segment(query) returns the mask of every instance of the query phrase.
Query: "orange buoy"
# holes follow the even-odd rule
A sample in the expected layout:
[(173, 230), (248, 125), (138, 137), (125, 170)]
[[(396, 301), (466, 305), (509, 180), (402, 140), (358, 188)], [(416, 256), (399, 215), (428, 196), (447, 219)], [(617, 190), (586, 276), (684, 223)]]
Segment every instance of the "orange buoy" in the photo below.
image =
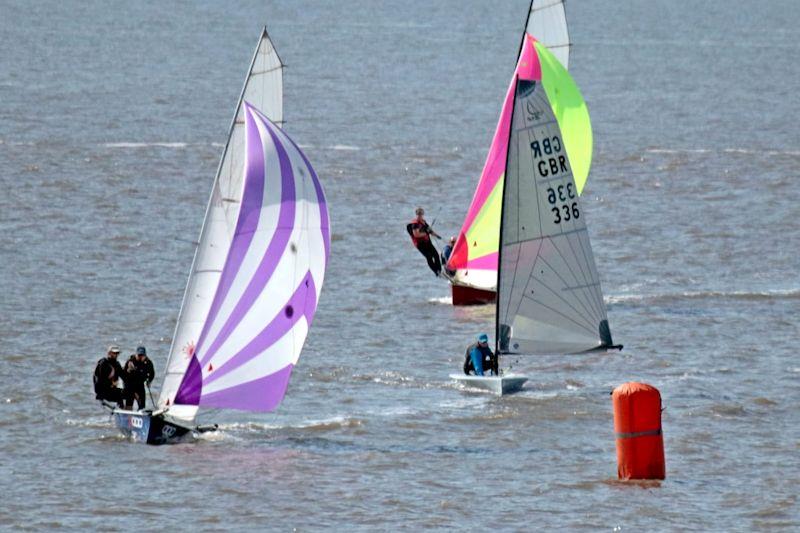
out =
[(612, 393), (619, 479), (665, 479), (665, 462), (661, 421), (661, 399), (659, 390), (647, 384), (631, 382), (618, 386)]

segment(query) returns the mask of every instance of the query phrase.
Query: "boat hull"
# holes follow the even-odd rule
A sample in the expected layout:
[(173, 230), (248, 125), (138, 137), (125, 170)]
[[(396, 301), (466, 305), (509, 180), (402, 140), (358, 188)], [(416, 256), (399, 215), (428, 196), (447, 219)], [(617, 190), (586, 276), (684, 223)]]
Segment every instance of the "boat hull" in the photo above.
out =
[(119, 410), (114, 410), (113, 414), (118, 428), (127, 437), (134, 441), (153, 445), (177, 443), (183, 440), (192, 433), (192, 428), (184, 426), (166, 419), (163, 415), (152, 415), (147, 412), (143, 412)]
[(451, 282), (452, 300), (453, 305), (457, 306), (478, 305), (493, 303), (496, 301), (496, 292), (491, 290), (487, 290), (459, 284)]
[(511, 394), (520, 391), (528, 378), (524, 376), (516, 374), (508, 374), (501, 376), (482, 376), (459, 374), (451, 374), (450, 378), (465, 387), (487, 391), (499, 396)]

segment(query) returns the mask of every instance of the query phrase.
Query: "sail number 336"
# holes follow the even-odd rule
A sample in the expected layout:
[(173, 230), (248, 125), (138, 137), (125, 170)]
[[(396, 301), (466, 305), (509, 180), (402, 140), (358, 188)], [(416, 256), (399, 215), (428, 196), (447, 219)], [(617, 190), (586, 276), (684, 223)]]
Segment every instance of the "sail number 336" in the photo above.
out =
[[(534, 158), (539, 159), (537, 167), (540, 176), (544, 178), (562, 173), (568, 173), (565, 155), (559, 153), (563, 150), (559, 136), (545, 137), (541, 142), (535, 141), (531, 143)], [(554, 217), (554, 223), (559, 224), (563, 221), (568, 221), (579, 218), (580, 214), (577, 202), (572, 200), (576, 199), (574, 183), (570, 182), (547, 188), (548, 201), (551, 206), (551, 211)]]
[(555, 188), (551, 187), (547, 188), (548, 201), (551, 205), (551, 211), (554, 216), (554, 223), (559, 224), (563, 221), (568, 221), (572, 219), (578, 219), (580, 214), (577, 202), (569, 202), (575, 199), (574, 184), (571, 182), (559, 185)]

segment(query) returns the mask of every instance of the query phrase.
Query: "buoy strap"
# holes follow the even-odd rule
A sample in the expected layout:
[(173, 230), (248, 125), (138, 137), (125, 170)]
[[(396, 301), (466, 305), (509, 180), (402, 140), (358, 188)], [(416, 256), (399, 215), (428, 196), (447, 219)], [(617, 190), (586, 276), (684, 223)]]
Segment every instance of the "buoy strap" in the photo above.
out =
[(662, 429), (658, 427), (658, 429), (646, 431), (630, 433), (616, 433), (615, 435), (617, 439), (623, 439), (640, 437), (647, 436), (658, 436), (662, 434)]

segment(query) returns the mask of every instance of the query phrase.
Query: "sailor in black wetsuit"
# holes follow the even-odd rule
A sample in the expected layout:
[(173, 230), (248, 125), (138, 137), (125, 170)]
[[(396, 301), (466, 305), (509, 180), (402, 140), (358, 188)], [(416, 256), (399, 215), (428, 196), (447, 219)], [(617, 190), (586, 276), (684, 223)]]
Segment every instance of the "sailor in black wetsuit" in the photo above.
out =
[(428, 225), (424, 218), (424, 210), (420, 207), (415, 210), (416, 216), (407, 226), (407, 230), (410, 235), (414, 245), (426, 259), (429, 267), (433, 271), (438, 278), (442, 270), (439, 254), (431, 242), (431, 235), (438, 238), (442, 238)]
[(146, 405), (145, 384), (149, 387), (155, 376), (154, 368), (151, 360), (147, 357), (146, 348), (143, 346), (138, 346), (134, 355), (131, 355), (125, 366), (125, 400), (127, 409), (131, 409), (133, 405), (133, 400), (136, 399), (139, 410), (144, 409)]
[(106, 357), (98, 361), (93, 377), (96, 399), (116, 403), (119, 407), (123, 407), (123, 391), (117, 385), (120, 378), (124, 379), (123, 374), (123, 370), (117, 359), (120, 352), (119, 346), (111, 345), (108, 349)]

